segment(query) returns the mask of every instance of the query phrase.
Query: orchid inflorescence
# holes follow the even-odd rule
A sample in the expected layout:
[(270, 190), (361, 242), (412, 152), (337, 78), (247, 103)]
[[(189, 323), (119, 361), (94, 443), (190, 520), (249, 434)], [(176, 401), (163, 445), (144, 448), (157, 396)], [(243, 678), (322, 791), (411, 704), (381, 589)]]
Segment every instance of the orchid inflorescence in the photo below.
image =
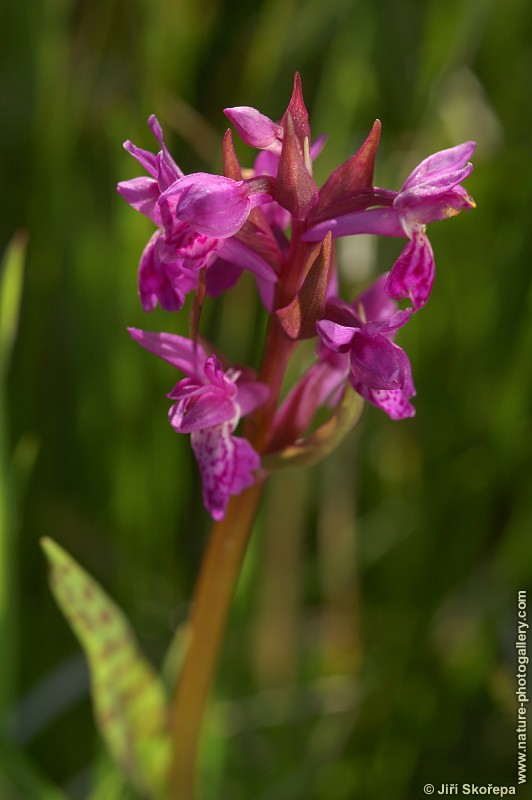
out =
[[(199, 337), (199, 313), (191, 314), (190, 337), (130, 329), (131, 337), (146, 349), (173, 365), (185, 375), (171, 391), (170, 423), (176, 432), (191, 434), (192, 447), (200, 469), (205, 506), (215, 520), (223, 519), (229, 498), (253, 484), (262, 465), (272, 463), (272, 456), (294, 453), (310, 427), (319, 406), (329, 405), (333, 417), (349, 398), (363, 398), (398, 420), (415, 414), (411, 401), (415, 392), (408, 355), (394, 341), (395, 334), (428, 300), (434, 280), (434, 257), (425, 226), (475, 205), (460, 183), (471, 173), (472, 141), (438, 152), (422, 161), (407, 178), (398, 192), (373, 186), (373, 168), (382, 126), (378, 120), (357, 153), (336, 169), (319, 190), (313, 178), (312, 163), (323, 147), (324, 137), (312, 140), (298, 74), (287, 110), (278, 123), (248, 106), (224, 110), (243, 142), (259, 150), (252, 171), (240, 168), (229, 129), (223, 140), (223, 176), (200, 172), (185, 176), (168, 151), (156, 116), (147, 121), (160, 147), (156, 155), (125, 141), (124, 145), (149, 175), (121, 182), (117, 189), (130, 205), (158, 226), (140, 258), (138, 288), (143, 309), (150, 312), (158, 305), (167, 311), (180, 311), (188, 294), (194, 292), (199, 309), (205, 293), (214, 298), (231, 289), (245, 269), (254, 275), (260, 300), (271, 318), (263, 365), (258, 379), (252, 369), (230, 366), (214, 347)], [(407, 243), (389, 272), (381, 276), (356, 299), (341, 300), (332, 239), (358, 233), (406, 238)], [(285, 364), (299, 341), (317, 336), (316, 359), (279, 405), (278, 400)], [(233, 435), (242, 416), (251, 415), (246, 437)], [(410, 302), (402, 309), (397, 301)]]

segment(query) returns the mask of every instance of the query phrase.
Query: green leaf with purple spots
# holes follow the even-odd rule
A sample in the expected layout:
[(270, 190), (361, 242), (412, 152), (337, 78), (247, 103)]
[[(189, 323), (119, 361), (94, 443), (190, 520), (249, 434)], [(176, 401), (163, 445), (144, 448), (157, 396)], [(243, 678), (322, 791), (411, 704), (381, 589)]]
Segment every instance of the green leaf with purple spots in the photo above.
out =
[(163, 798), (170, 761), (170, 742), (168, 722), (168, 708), (162, 682), (140, 652), (135, 636), (125, 616), (98, 584), (58, 545), (49, 538), (43, 538), (42, 545), (51, 567), (50, 582), (53, 594), (85, 651), (91, 672), (92, 692), (96, 721), (111, 753), (128, 779), (142, 792), (151, 798)]

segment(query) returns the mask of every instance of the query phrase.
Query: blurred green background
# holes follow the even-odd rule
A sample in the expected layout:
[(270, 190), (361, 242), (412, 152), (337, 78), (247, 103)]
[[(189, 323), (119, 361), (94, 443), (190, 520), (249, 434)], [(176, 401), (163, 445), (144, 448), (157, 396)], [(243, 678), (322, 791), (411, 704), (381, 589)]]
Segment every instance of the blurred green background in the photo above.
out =
[[(146, 117), (157, 112), (177, 161), (186, 172), (219, 168), (224, 106), (253, 105), (275, 119), (286, 109), (295, 69), (300, 70), (314, 136), (325, 131), (330, 139), (315, 168), (319, 183), (361, 144), (376, 116), (384, 123), (375, 182), (396, 189), (423, 156), (468, 139), (478, 140), (474, 171), (467, 183), (478, 210), (430, 228), (438, 275), (431, 302), (401, 333), (399, 341), (411, 356), (418, 393), (416, 418), (395, 424), (373, 407), (335, 455), (318, 466), (271, 480), (239, 585), (204, 737), (201, 764), (203, 800), (365, 800), (421, 798), (425, 782), (516, 784), (515, 638), (517, 590), (530, 587), (532, 574), (531, 415), (532, 298), (530, 280), (532, 176), (531, 139), (532, 10), (526, 0), (365, 0), (196, 0), (21, 0), (2, 4), (0, 175), (1, 181), (0, 247), (28, 239), (18, 331), (10, 354), (17, 302), (16, 283), (6, 289), (2, 310), (0, 549), (0, 797), (4, 800), (115, 800), (135, 797), (112, 771), (92, 722), (87, 676), (80, 650), (49, 593), (39, 537), (53, 536), (106, 587), (132, 620), (146, 653), (159, 666), (175, 625), (184, 619), (208, 529), (188, 442), (169, 429), (165, 394), (178, 378), (172, 369), (135, 347), (125, 332), (127, 325), (180, 332), (185, 322), (158, 310), (146, 318), (136, 298), (136, 264), (152, 227), (116, 196), (115, 183), (140, 172), (120, 145), (127, 138), (152, 149)], [(206, 309), (206, 328), (235, 360), (257, 360), (259, 320), (251, 283), (244, 281), (231, 297)], [(354, 289), (375, 271), (387, 270), (403, 245), (393, 240), (376, 244), (361, 237), (341, 248), (345, 285)]]

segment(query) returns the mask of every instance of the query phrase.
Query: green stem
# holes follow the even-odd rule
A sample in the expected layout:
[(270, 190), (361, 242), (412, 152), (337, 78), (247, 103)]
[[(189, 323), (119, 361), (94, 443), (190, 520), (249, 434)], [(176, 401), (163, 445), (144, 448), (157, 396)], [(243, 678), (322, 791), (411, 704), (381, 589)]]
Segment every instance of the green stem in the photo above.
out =
[(232, 598), (264, 483), (263, 477), (241, 495), (231, 498), (224, 520), (214, 524), (196, 586), (189, 626), (189, 640), (183, 670), (177, 685), (173, 703), (171, 724), (174, 747), (174, 759), (171, 780), (171, 800), (193, 800), (195, 792), (196, 759), (203, 715), (214, 675)]
[[(194, 800), (196, 793), (196, 763), (203, 716), (216, 669), (220, 649), (233, 595), (266, 477), (264, 472), (253, 486), (238, 496), (232, 497), (223, 520), (213, 525), (195, 589), (190, 620), (188, 624), (188, 643), (183, 667), (174, 695), (171, 710), (171, 723), (173, 747), (173, 760), (169, 797), (173, 800)], [(270, 397), (266, 404), (249, 419), (245, 433), (258, 452), (263, 452), (267, 445), (288, 360), (297, 344), (287, 339), (273, 313), (270, 320), (259, 380), (270, 387)], [(309, 247), (296, 235), (293, 239), (278, 288), (276, 307), (282, 307), (292, 299), (308, 261)]]

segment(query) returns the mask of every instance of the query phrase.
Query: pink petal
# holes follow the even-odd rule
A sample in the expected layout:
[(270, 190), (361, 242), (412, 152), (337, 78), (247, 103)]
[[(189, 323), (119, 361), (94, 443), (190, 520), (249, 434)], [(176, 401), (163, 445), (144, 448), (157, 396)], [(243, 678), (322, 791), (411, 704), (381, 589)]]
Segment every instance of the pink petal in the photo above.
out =
[(253, 484), (254, 480), (252, 472), (260, 467), (260, 458), (248, 441), (231, 436), (231, 424), (227, 422), (217, 426), (193, 432), (191, 438), (192, 447), (197, 460), (202, 480), (203, 498), (205, 506), (215, 521), (224, 517), (230, 495), (239, 493), (244, 488)]
[(178, 181), (165, 193), (160, 197), (162, 202), (171, 195), (178, 195), (175, 211), (177, 218), (190, 224), (193, 229), (202, 234), (218, 238), (225, 238), (236, 234), (246, 221), (252, 206), (242, 182), (238, 182), (221, 176), (204, 173), (196, 173), (185, 177)]
[(213, 253), (221, 248), (224, 240), (214, 238), (198, 233), (189, 224), (167, 217), (169, 207), (165, 204), (161, 204), (160, 208), (163, 213), (163, 220), (165, 224), (165, 230), (157, 242), (157, 253), (160, 260), (166, 262), (172, 262), (181, 258), (184, 266), (190, 270), (198, 270), (209, 262)]
[(187, 338), (167, 333), (148, 332), (133, 328), (127, 328), (131, 338), (145, 349), (171, 364), (190, 377), (195, 377), (199, 382), (203, 381), (204, 372), (203, 367), (207, 358), (205, 351), (200, 345)]
[(411, 197), (409, 202), (405, 204), (401, 212), (402, 202), (397, 204), (397, 208), (400, 212), (400, 218), (406, 231), (420, 224), (425, 225), (431, 222), (448, 218), (456, 215), (475, 206), (475, 202), (462, 186), (457, 185), (448, 191), (433, 195), (421, 195), (415, 198)]
[(358, 383), (353, 382), (353, 386), (357, 392), (369, 402), (386, 412), (391, 419), (397, 420), (414, 416), (416, 412), (415, 409), (409, 401), (409, 398), (405, 392), (399, 389), (395, 390), (375, 390)]
[(258, 277), (269, 282), (277, 282), (278, 277), (274, 269), (267, 261), (237, 238), (226, 238), (220, 248), (220, 256), (230, 262), (234, 265), (252, 272)]
[(124, 149), (132, 155), (140, 164), (153, 178), (157, 178), (157, 170), (156, 155), (150, 152), (140, 148), (133, 144), (130, 140), (126, 140), (123, 145)]
[(357, 309), (359, 304), (363, 307), (365, 318), (371, 321), (382, 321), (387, 320), (394, 315), (397, 310), (397, 303), (393, 300), (385, 293), (384, 289), (387, 278), (387, 273), (379, 277), (368, 289), (358, 297), (353, 304), (353, 308)]
[(232, 437), (233, 444), (235, 448), (234, 457), (234, 470), (230, 490), (231, 495), (237, 495), (244, 489), (253, 485), (255, 481), (254, 472), (260, 468), (260, 458), (248, 440), (240, 437)]
[(422, 230), (413, 232), (413, 238), (405, 247), (390, 271), (385, 288), (390, 297), (398, 300), (406, 298), (410, 298), (416, 311), (423, 307), (427, 301), (431, 291), (434, 279), (434, 259), (430, 242)]
[[(189, 391), (189, 387), (185, 384), (184, 391), (184, 397), (171, 407), (168, 414), (170, 423), (176, 432), (185, 434), (212, 428), (223, 423), (233, 423), (238, 414), (238, 409), (234, 401), (222, 389), (207, 385), (199, 387), (192, 395)], [(180, 398), (180, 384), (178, 383), (171, 393), (172, 398)]]
[(244, 416), (248, 414), (264, 404), (270, 395), (270, 388), (266, 385), (253, 380), (246, 379), (244, 375), (236, 380), (236, 386), (238, 391), (237, 400), (241, 415)]
[(347, 235), (366, 233), (388, 236), (402, 237), (406, 235), (396, 211), (390, 208), (374, 208), (365, 210), (357, 211), (326, 220), (313, 226), (303, 234), (302, 239), (306, 241), (321, 241), (330, 230), (334, 238)]
[(406, 190), (419, 183), (425, 181), (429, 178), (453, 171), (465, 165), (471, 155), (476, 147), (476, 143), (472, 141), (471, 141), (440, 151), (426, 158), (413, 170), (404, 183), (402, 187), (402, 191)]
[(399, 347), (380, 334), (373, 336), (368, 336), (363, 330), (354, 334), (350, 353), (351, 369), (354, 381), (374, 389), (401, 389), (405, 384), (410, 374), (410, 365), (405, 352)]
[(133, 208), (146, 216), (157, 224), (161, 222), (157, 202), (160, 193), (157, 181), (152, 178), (144, 177), (139, 177), (118, 183), (117, 188), (118, 192), (126, 201)]
[(324, 319), (317, 322), (316, 328), (321, 339), (328, 348), (335, 352), (345, 352), (350, 348), (353, 337), (357, 328), (340, 324), (329, 319)]
[(206, 272), (206, 289), (209, 296), (215, 298), (232, 288), (236, 284), (242, 273), (243, 269), (219, 256), (211, 261)]
[(234, 125), (240, 138), (248, 145), (261, 149), (269, 149), (280, 153), (283, 131), (282, 127), (275, 123), (270, 119), (252, 107), (243, 106), (224, 109), (224, 113)]
[(165, 311), (179, 311), (183, 306), (185, 295), (197, 287), (197, 275), (191, 273), (184, 269), (180, 260), (173, 262), (161, 262), (157, 253), (157, 243), (161, 233), (157, 232), (151, 238), (142, 254), (139, 266), (138, 279), (139, 292), (143, 309), (147, 312), (152, 311), (158, 302)]
[(413, 205), (436, 200), (439, 196), (446, 196), (465, 179), (469, 176), (474, 166), (470, 163), (461, 169), (432, 176), (427, 180), (423, 182), (419, 182), (406, 189), (401, 191), (395, 199), (393, 206), (398, 211)]

